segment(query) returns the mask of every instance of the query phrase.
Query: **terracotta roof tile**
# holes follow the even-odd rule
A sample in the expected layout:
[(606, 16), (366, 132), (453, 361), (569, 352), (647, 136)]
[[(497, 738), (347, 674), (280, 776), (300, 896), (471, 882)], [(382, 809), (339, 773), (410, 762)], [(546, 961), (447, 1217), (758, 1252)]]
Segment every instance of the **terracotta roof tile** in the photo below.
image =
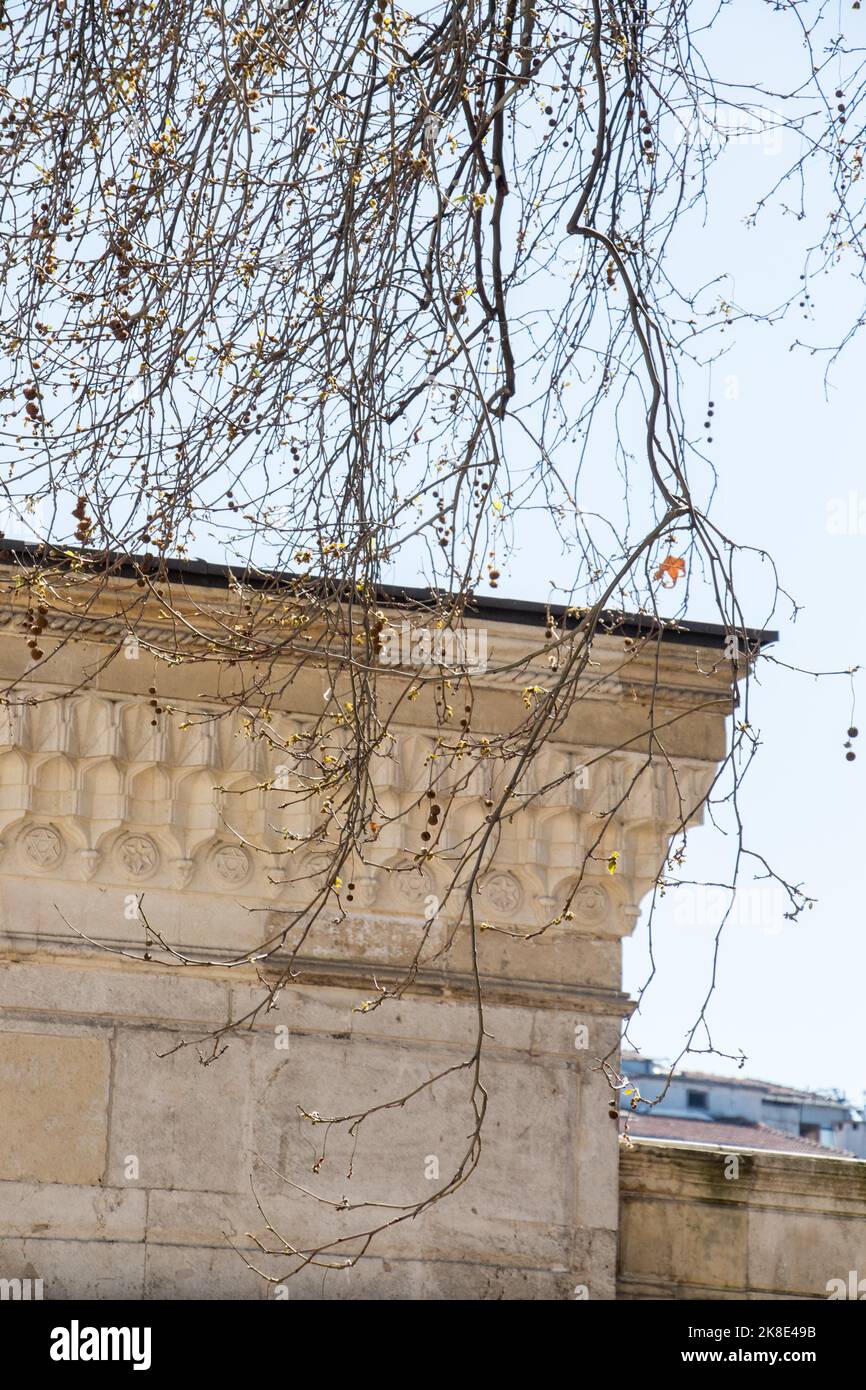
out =
[(691, 1144), (710, 1144), (733, 1148), (754, 1148), (780, 1152), (793, 1152), (844, 1157), (857, 1157), (847, 1151), (819, 1144), (807, 1138), (786, 1133), (762, 1124), (693, 1120), (645, 1113), (620, 1115), (620, 1130), (625, 1133), (625, 1123), (628, 1122), (628, 1132), (632, 1137), (667, 1140)]

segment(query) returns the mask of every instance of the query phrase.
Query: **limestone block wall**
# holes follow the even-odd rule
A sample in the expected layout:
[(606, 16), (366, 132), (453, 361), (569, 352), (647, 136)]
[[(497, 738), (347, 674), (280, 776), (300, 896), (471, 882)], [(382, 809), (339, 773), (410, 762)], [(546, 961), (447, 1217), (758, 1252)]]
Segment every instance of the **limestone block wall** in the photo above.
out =
[[(286, 1263), (262, 1257), (247, 1232), (268, 1241), (267, 1222), (300, 1247), (357, 1229), (359, 1217), (322, 1206), (286, 1184), (279, 1172), (330, 1201), (413, 1202), (426, 1195), (434, 1158), (443, 1177), (471, 1129), (466, 1075), (448, 1077), (408, 1110), (387, 1113), (363, 1127), (356, 1150), (336, 1136), (319, 1171), (311, 1172), (320, 1134), (298, 1118), (297, 1105), (341, 1112), (412, 1088), (420, 1079), (465, 1057), (476, 1024), (471, 1002), (440, 993), (412, 999), (394, 1015), (353, 1013), (359, 993), (322, 984), (285, 990), (279, 1011), (231, 1045), (215, 1063), (203, 1067), (194, 1048), (168, 1054), (177, 1041), (248, 1007), (250, 986), (219, 970), (190, 978), (122, 963), (36, 953), (8, 958), (0, 977), (3, 1029), (0, 1039), (0, 1275), (9, 1278), (42, 1278), (46, 1298), (265, 1298), (270, 1291), (232, 1246), (269, 1273), (285, 1273)], [(578, 994), (556, 1006), (491, 1005), (486, 1022), (492, 1037), (483, 1077), (491, 1099), (480, 1168), (466, 1186), (421, 1219), (384, 1232), (360, 1267), (332, 1273), (309, 1269), (287, 1286), (290, 1298), (568, 1298), (583, 1283), (598, 1297), (613, 1297), (616, 1235), (616, 1123), (599, 1124), (606, 1115), (604, 1086), (574, 1042), (574, 1018), (586, 1019), (601, 1047), (615, 1044), (618, 1020)], [(274, 1018), (289, 1023), (288, 1047), (275, 1031)]]
[(866, 1163), (848, 1159), (752, 1150), (731, 1151), (715, 1146), (694, 1146), (639, 1139), (622, 1146), (620, 1160), (620, 1234), (617, 1296), (622, 1299), (825, 1299), (830, 1296), (866, 1298)]
[[(252, 1253), (249, 1230), (264, 1238), (266, 1218), (295, 1245), (314, 1244), (359, 1227), (288, 1186), (273, 1170), (329, 1201), (415, 1202), (458, 1163), (472, 1124), (467, 1071), (445, 1078), (407, 1107), (365, 1122), (354, 1154), (344, 1138), (329, 1137), (327, 1161), (313, 1173), (321, 1133), (299, 1119), (298, 1107), (338, 1115), (393, 1099), (470, 1056), (478, 1023), (465, 942), (420, 974), (412, 993), (389, 1008), (363, 1014), (357, 1008), (411, 947), (419, 928), (394, 884), (378, 914), (353, 918), (302, 963), (299, 983), (281, 991), (278, 1009), (261, 1016), (212, 1062), (210, 1044), (172, 1050), (248, 1013), (263, 998), (254, 967), (169, 967), (113, 953), (142, 950), (142, 923), (124, 918), (124, 905), (142, 881), (109, 863), (96, 880), (68, 879), (10, 858), (0, 876), (0, 1112), (0, 1277), (40, 1278), (53, 1297), (263, 1297), (267, 1286), (247, 1271), (225, 1237)], [(465, 1187), (420, 1219), (382, 1234), (362, 1267), (338, 1276), (309, 1271), (291, 1283), (291, 1296), (568, 1297), (580, 1283), (600, 1297), (613, 1297), (616, 1230), (616, 1125), (607, 1117), (606, 1088), (592, 1062), (615, 1047), (628, 1000), (619, 991), (619, 940), (571, 931), (520, 962), (512, 944), (486, 953), (484, 1083), (490, 1098), (480, 1166)], [(247, 911), (255, 896), (159, 886), (152, 873), (146, 898), (150, 919), (178, 946), (218, 951), (258, 945), (266, 918)], [(66, 822), (57, 816), (39, 827), (66, 840)], [(108, 945), (102, 949), (76, 937), (65, 923)], [(611, 931), (619, 921), (599, 888)]]
[[(618, 1141), (598, 1060), (614, 1050), (629, 1002), (620, 989), (620, 952), (681, 816), (694, 819), (723, 749), (730, 671), (712, 650), (685, 639), (641, 655), (613, 637), (599, 637), (582, 699), (532, 774), (547, 789), (517, 823), (505, 822), (496, 861), (478, 882), (479, 916), (516, 933), (480, 932), (476, 965), (469, 933), (445, 910), (425, 928), (425, 903), (442, 892), (443, 864), (417, 862), (419, 825), (399, 814), (417, 801), (437, 729), (425, 692), (406, 710), (373, 773), (381, 801), (395, 816), (357, 867), (351, 911), (331, 914), (306, 941), (276, 1008), (229, 1035), (219, 1056), (204, 1036), (244, 1017), (263, 999), (257, 956), (328, 871), (328, 858), (304, 843), (312, 822), (291, 810), (281, 825), (278, 755), (230, 706), (225, 669), (159, 660), (159, 615), (140, 620), (141, 654), (125, 659), (123, 605), (110, 591), (68, 621), (75, 641), (62, 641), (63, 619), (54, 614), (38, 671), (30, 671), (16, 610), (0, 614), (0, 674), (12, 699), (0, 721), (0, 1278), (42, 1279), (46, 1298), (258, 1298), (282, 1296), (247, 1264), (279, 1278), (290, 1267), (269, 1251), (310, 1248), (377, 1224), (385, 1226), (356, 1268), (306, 1268), (286, 1286), (290, 1298), (537, 1298), (614, 1298), (618, 1209)], [(479, 1166), (464, 1186), (412, 1222), (394, 1219), (452, 1174), (474, 1129), (470, 1100), (479, 982), (485, 1006), (481, 1082), (489, 1099)], [(322, 671), (298, 662), (268, 717), (270, 729), (301, 730), (322, 710)], [(509, 768), (479, 763), (449, 796), (448, 833), (459, 843)], [(620, 855), (615, 876), (593, 859), (566, 923), (526, 941), (558, 909), (608, 808), (621, 806), (606, 832)], [(513, 687), (482, 674), (475, 683), (479, 728), (508, 731), (520, 721), (525, 668)], [(351, 1141), (344, 1128), (325, 1133), (300, 1113), (351, 1114), (407, 1096), (437, 1073), (448, 1073), (404, 1105), (375, 1111)], [(490, 644), (501, 664), (538, 644), (536, 632), (503, 621)], [(384, 1008), (359, 1012), (378, 982), (400, 979), (425, 940), (410, 989)], [(647, 757), (649, 712), (665, 725), (664, 756)], [(183, 967), (147, 935), (140, 904), (167, 947), (198, 962)], [(150, 690), (156, 687), (166, 712), (155, 718)], [(571, 774), (591, 760), (589, 782)]]

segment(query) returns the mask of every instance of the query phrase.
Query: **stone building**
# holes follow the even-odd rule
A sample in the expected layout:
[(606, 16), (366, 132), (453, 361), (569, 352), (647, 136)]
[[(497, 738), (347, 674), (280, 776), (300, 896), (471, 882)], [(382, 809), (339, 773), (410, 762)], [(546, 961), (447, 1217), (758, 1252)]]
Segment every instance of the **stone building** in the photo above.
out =
[[(308, 1249), (358, 1230), (357, 1203), (414, 1204), (459, 1160), (473, 1119), (465, 1069), (478, 1028), (475, 972), (468, 932), (446, 945), (447, 922), (436, 924), (409, 990), (382, 1009), (362, 1010), (375, 982), (395, 978), (415, 952), (436, 876), (410, 855), (400, 823), (382, 836), (356, 883), (349, 915), (312, 938), (273, 1011), (254, 1016), (218, 1057), (196, 1039), (248, 1015), (262, 995), (256, 955), (300, 890), (324, 870), (313, 855), (294, 861), (275, 825), (272, 757), (225, 709), (225, 670), (207, 662), (168, 663), (153, 656), (168, 618), (153, 604), (137, 620), (143, 644), (130, 658), (122, 609), (136, 595), (122, 572), (85, 607), (53, 618), (42, 642), (47, 657), (34, 669), (20, 635), (24, 596), (8, 590), (0, 630), (0, 667), (9, 704), (0, 724), (0, 1108), (0, 1278), (42, 1280), (45, 1298), (616, 1298), (620, 1223), (627, 1238), (618, 1261), (621, 1297), (675, 1297), (696, 1286), (697, 1257), (688, 1252), (689, 1202), (730, 1216), (733, 1198), (709, 1167), (684, 1175), (681, 1159), (628, 1148), (622, 1194), (616, 1117), (597, 1058), (613, 1055), (630, 1002), (621, 989), (620, 941), (632, 930), (684, 805), (698, 806), (724, 753), (730, 672), (717, 628), (677, 629), (642, 650), (628, 625), (596, 640), (584, 696), (543, 756), (562, 780), (504, 832), (494, 868), (479, 884), (484, 917), (528, 933), (542, 925), (574, 881), (576, 854), (602, 811), (630, 786), (651, 716), (666, 727), (665, 752), (633, 786), (610, 833), (620, 856), (615, 875), (593, 862), (568, 921), (529, 941), (490, 932), (479, 933), (477, 967), (485, 1002), (482, 1081), (489, 1100), (479, 1166), (465, 1185), (416, 1220), (387, 1225), (353, 1268), (304, 1267), (285, 1285), (268, 1284), (250, 1265), (277, 1278), (298, 1264), (262, 1250)], [(376, 767), (382, 793), (396, 809), (414, 795), (434, 725), (424, 696), (407, 707), (392, 756)], [(174, 609), (189, 613), (189, 650), (234, 601), (222, 572), (200, 564), (173, 570)], [(499, 663), (538, 648), (543, 610), (488, 599), (474, 615)], [(302, 1114), (343, 1115), (409, 1094), (434, 1073), (447, 1073), (415, 1101), (374, 1114), (352, 1139), (335, 1129), (321, 1158), (321, 1134)], [(299, 728), (322, 707), (322, 674), (313, 663), (297, 672), (274, 719)], [(519, 685), (480, 675), (475, 683), (482, 727), (511, 728), (519, 712)], [(720, 1277), (740, 1279), (739, 1295), (704, 1273), (704, 1296), (760, 1296), (745, 1264), (733, 1257)], [(458, 829), (485, 795), (482, 768), (453, 814)], [(852, 1187), (838, 1200), (862, 1231), (863, 1192)], [(611, 746), (589, 784), (572, 774)], [(756, 1191), (739, 1188), (738, 1233)], [(141, 920), (141, 904), (168, 951), (156, 949)], [(791, 1287), (778, 1272), (767, 1275), (778, 1295)], [(154, 720), (152, 688), (167, 712)]]

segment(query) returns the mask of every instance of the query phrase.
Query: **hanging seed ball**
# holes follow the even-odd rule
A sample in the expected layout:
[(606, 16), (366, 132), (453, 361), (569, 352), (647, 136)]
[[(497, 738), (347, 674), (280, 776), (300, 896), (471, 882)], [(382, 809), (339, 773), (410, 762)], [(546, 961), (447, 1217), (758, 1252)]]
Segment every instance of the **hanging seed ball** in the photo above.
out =
[(853, 751), (849, 751), (851, 752), (846, 753), (846, 760), (850, 762), (856, 759), (856, 755)]
[(858, 736), (858, 731), (857, 727), (852, 726), (847, 730), (848, 738), (854, 738)]

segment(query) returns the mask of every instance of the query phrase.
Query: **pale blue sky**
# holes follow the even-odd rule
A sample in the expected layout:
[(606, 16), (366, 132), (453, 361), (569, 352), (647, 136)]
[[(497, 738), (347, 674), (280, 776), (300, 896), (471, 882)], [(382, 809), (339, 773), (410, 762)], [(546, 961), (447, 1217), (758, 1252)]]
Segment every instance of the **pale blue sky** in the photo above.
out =
[[(866, 770), (866, 693), (860, 676), (859, 757), (848, 764), (842, 747), (850, 720), (851, 688), (846, 677), (815, 681), (761, 663), (750, 715), (764, 742), (740, 792), (750, 844), (819, 901), (794, 924), (781, 922), (772, 898), (749, 899), (724, 933), (716, 996), (708, 1012), (717, 1047), (749, 1055), (742, 1073), (796, 1086), (843, 1089), (859, 1104), (866, 1088), (862, 1034), (866, 955), (864, 777)], [(731, 350), (710, 376), (695, 371), (686, 385), (685, 402), (698, 420), (709, 397), (715, 401), (712, 454), (721, 478), (712, 515), (737, 540), (770, 550), (785, 586), (804, 608), (793, 624), (784, 603), (772, 625), (781, 629), (774, 655), (793, 666), (835, 670), (866, 662), (866, 478), (864, 434), (863, 336), (834, 367), (825, 396), (823, 358), (789, 348), (795, 338), (811, 343), (832, 343), (860, 312), (864, 291), (844, 261), (832, 274), (810, 281), (814, 316), (798, 309), (773, 327), (742, 322), (727, 330)], [(794, 137), (736, 140), (717, 161), (711, 176), (707, 225), (682, 236), (677, 249), (680, 283), (700, 284), (726, 273), (723, 293), (735, 303), (768, 310), (797, 290), (805, 248), (823, 226), (831, 202), (817, 181), (807, 196), (807, 221), (772, 214), (750, 231), (742, 222), (753, 198), (775, 179), (791, 159)], [(630, 1035), (645, 1053), (663, 1059), (676, 1056), (708, 981), (714, 925), (686, 926), (675, 896), (659, 908), (654, 929), (658, 974)], [(737, 3), (738, 32), (729, 9), (719, 48), (722, 69), (743, 83), (773, 62), (774, 21), (766, 6)], [(546, 552), (543, 576), (532, 546), (524, 546), (499, 587), (510, 596), (544, 598), (553, 563)], [(726, 878), (724, 846), (710, 827), (691, 833), (691, 877)], [(645, 920), (625, 948), (625, 986), (636, 991), (646, 972)], [(766, 588), (757, 569), (746, 576), (739, 595), (749, 622), (764, 624)], [(859, 530), (837, 535), (828, 530), (828, 507), (851, 495), (863, 518)], [(735, 1068), (716, 1059), (694, 1058), (692, 1066), (725, 1073)], [(697, 594), (691, 617), (715, 618)]]

